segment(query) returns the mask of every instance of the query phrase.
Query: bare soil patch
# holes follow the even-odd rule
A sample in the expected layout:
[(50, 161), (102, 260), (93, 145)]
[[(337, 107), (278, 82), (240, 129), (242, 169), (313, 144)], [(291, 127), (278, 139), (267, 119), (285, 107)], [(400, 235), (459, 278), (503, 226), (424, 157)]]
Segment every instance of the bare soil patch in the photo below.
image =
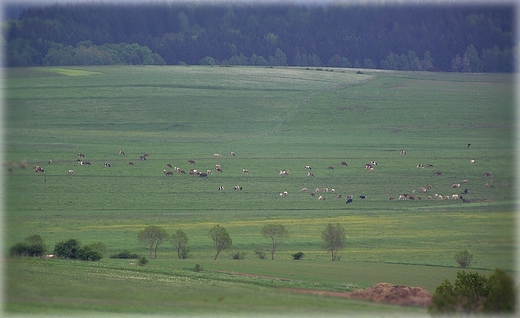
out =
[(431, 302), (432, 294), (422, 287), (410, 287), (388, 284), (390, 283), (380, 283), (366, 289), (362, 289), (351, 292), (335, 292), (301, 289), (287, 289), (291, 291), (300, 293), (320, 295), (335, 297), (340, 297), (352, 299), (356, 299), (403, 306), (412, 306), (427, 307)]

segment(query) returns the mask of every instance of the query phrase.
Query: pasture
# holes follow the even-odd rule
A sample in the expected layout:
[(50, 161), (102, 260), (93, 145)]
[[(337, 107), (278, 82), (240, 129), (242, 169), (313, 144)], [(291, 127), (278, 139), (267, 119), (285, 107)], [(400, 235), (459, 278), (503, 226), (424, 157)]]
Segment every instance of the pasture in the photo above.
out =
[[(75, 237), (85, 244), (101, 241), (108, 246), (107, 256), (99, 262), (9, 259), (5, 262), (6, 308), (10, 313), (83, 313), (87, 312), (184, 314), (225, 313), (342, 314), (352, 312), (386, 312), (425, 313), (425, 309), (380, 305), (374, 303), (290, 293), (278, 287), (349, 291), (383, 282), (408, 286), (421, 286), (432, 292), (446, 278), (453, 280), (458, 268), (453, 255), (467, 248), (474, 256), (471, 269), (489, 275), (497, 266), (515, 275), (516, 239), (514, 76), (510, 74), (465, 74), (339, 69), (168, 66), (127, 67), (104, 67), (7, 69), (4, 90), (4, 147), (2, 172), (4, 191), (4, 256), (12, 245), (30, 235), (40, 234), (52, 251), (54, 243)], [(129, 261), (108, 259), (108, 255), (127, 249), (148, 257), (147, 248), (136, 241), (137, 233), (148, 225), (161, 225), (171, 234), (181, 228), (189, 237), (190, 258), (179, 261), (171, 243), (160, 245), (157, 258), (142, 268)], [(331, 262), (329, 253), (322, 248), (321, 233), (328, 223), (341, 223), (347, 230), (346, 247), (339, 252), (340, 262)], [(290, 232), (272, 260), (260, 260), (253, 251), (267, 248), (268, 242), (259, 231), (267, 223), (283, 224)], [(214, 261), (214, 249), (207, 232), (215, 223), (226, 227), (234, 243)], [(213, 171), (206, 177), (175, 172), (165, 176), (166, 163), (184, 170)], [(84, 153), (91, 165), (78, 165), (78, 153)], [(299, 251), (305, 252), (304, 260), (293, 261), (291, 255)], [(246, 260), (232, 260), (233, 252), (244, 252)], [(413, 195), (415, 200), (397, 200), (401, 194)], [(371, 161), (377, 162), (372, 173), (364, 167)], [(33, 171), (35, 164), (43, 167), (46, 173)], [(307, 176), (306, 164), (311, 166), (314, 177)], [(203, 272), (193, 272), (195, 264), (202, 265)], [(453, 194), (462, 195), (468, 202), (452, 198)], [(353, 203), (345, 204), (348, 195), (353, 195)], [(442, 194), (444, 200), (426, 198)], [(291, 171), (289, 175), (278, 175), (281, 170)], [(424, 194), (419, 188), (433, 186)], [(223, 172), (214, 171), (218, 163)]]

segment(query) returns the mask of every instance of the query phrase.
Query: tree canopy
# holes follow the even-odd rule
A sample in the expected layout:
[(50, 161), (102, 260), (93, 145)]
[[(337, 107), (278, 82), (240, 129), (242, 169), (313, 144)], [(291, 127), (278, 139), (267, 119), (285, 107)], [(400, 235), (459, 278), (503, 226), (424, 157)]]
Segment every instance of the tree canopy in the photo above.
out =
[(230, 248), (232, 245), (232, 240), (229, 235), (229, 234), (225, 228), (219, 225), (214, 225), (209, 231), (208, 233), (214, 242), (215, 246), (216, 252), (214, 259), (217, 260), (218, 256), (222, 250)]
[[(4, 22), (6, 42), (6, 61), (8, 66), (107, 64), (191, 64), (354, 67), (405, 70), (433, 70), (467, 72), (514, 72), (513, 49), (516, 45), (514, 31), (514, 8), (512, 4), (447, 6), (433, 5), (416, 6), (403, 4), (383, 5), (354, 5), (338, 4), (316, 5), (195, 4), (178, 3), (136, 4), (80, 4), (29, 6), (21, 12), (18, 19)], [(90, 41), (91, 45), (82, 45)]]
[(138, 233), (137, 239), (141, 242), (149, 247), (149, 252), (150, 258), (157, 258), (157, 248), (164, 242), (168, 240), (169, 236), (165, 229), (159, 226), (150, 225)]

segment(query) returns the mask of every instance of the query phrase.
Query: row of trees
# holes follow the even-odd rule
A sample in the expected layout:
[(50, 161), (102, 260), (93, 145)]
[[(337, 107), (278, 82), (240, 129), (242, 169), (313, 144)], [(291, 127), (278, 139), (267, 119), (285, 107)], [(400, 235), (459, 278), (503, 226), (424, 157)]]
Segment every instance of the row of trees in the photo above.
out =
[[(183, 259), (188, 257), (189, 249), (187, 246), (188, 242), (188, 236), (180, 229), (170, 236), (166, 230), (159, 226), (152, 225), (147, 227), (138, 233), (137, 239), (149, 248), (149, 252), (150, 258), (157, 258), (157, 248), (163, 243), (169, 241), (175, 246), (179, 259)], [(322, 237), (324, 241), (323, 247), (330, 252), (332, 261), (339, 260), (336, 253), (344, 246), (346, 238), (346, 230), (338, 223), (336, 224), (328, 224), (322, 233)], [(264, 238), (268, 239), (270, 245), (268, 250), (273, 260), (276, 251), (285, 238), (289, 237), (289, 233), (282, 224), (269, 224), (262, 227), (261, 234)], [(222, 251), (231, 248), (232, 244), (232, 240), (227, 230), (223, 226), (216, 224), (209, 230), (208, 235), (212, 240), (216, 251), (214, 258), (216, 260)]]
[(17, 19), (4, 23), (7, 48), (6, 60), (9, 66), (44, 65), (49, 62), (48, 53), (55, 42), (65, 47), (77, 47), (78, 43), (89, 40), (98, 48), (106, 44), (133, 43), (146, 47), (171, 65), (209, 63), (236, 65), (267, 65), (357, 67), (408, 70), (426, 70), (431, 68), (443, 71), (472, 72), (514, 72), (514, 6), (410, 6), (402, 5), (384, 6), (326, 5), (322, 6), (274, 5), (195, 5), (179, 4), (91, 5), (87, 4), (63, 5), (57, 4), (25, 9)]

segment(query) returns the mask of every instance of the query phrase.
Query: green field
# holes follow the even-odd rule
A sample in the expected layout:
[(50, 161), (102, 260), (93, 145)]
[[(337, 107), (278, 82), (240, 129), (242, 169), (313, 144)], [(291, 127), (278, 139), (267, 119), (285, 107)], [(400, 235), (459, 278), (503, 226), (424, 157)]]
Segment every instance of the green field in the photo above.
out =
[[(198, 315), (203, 314), (338, 314), (367, 312), (424, 314), (427, 310), (287, 292), (284, 288), (350, 291), (383, 282), (399, 285), (424, 287), (431, 292), (446, 278), (454, 280), (458, 268), (453, 255), (467, 248), (474, 256), (471, 268), (487, 275), (498, 267), (516, 275), (516, 230), (514, 74), (468, 74), (340, 69), (152, 66), (142, 67), (107, 67), (6, 69), (5, 73), (3, 181), (4, 185), (4, 256), (10, 247), (33, 233), (42, 236), (52, 251), (55, 243), (76, 237), (83, 243), (105, 242), (109, 255), (125, 249), (147, 256), (149, 251), (136, 240), (137, 233), (148, 225), (162, 225), (170, 234), (181, 228), (189, 237), (190, 258), (179, 261), (170, 242), (159, 246), (158, 257), (142, 268), (131, 261), (105, 258), (95, 263), (48, 259), (42, 260), (6, 259), (5, 264), (5, 308), (8, 313), (36, 314), (117, 313)], [(342, 260), (333, 263), (322, 245), (321, 233), (328, 223), (341, 223), (347, 230), (347, 246), (338, 253)], [(268, 223), (285, 225), (290, 235), (279, 248), (275, 260), (260, 260), (253, 251), (267, 248), (268, 242), (259, 232)], [(215, 223), (226, 227), (234, 244), (213, 261), (214, 249), (207, 232)], [(168, 163), (184, 170), (214, 171), (205, 178), (183, 174), (163, 175)], [(293, 261), (291, 255), (300, 250), (306, 254), (302, 261)], [(77, 165), (80, 151), (92, 165)], [(234, 252), (245, 252), (246, 260), (232, 260)], [(396, 200), (404, 193), (414, 195), (416, 200)], [(377, 162), (373, 173), (363, 167), (371, 161)], [(451, 199), (453, 194), (463, 195), (470, 203)], [(34, 173), (33, 165), (41, 165), (46, 173)], [(451, 200), (427, 199), (437, 193)], [(308, 178), (305, 166), (310, 165), (315, 176)], [(202, 266), (203, 272), (193, 272), (196, 263)], [(316, 189), (329, 188), (329, 192), (310, 193)], [(344, 204), (348, 195), (355, 197), (351, 204)], [(281, 170), (289, 170), (291, 175), (278, 175)], [(223, 172), (215, 172), (215, 164), (221, 165)], [(433, 186), (426, 194), (420, 187)], [(147, 160), (138, 159), (146, 152)]]

